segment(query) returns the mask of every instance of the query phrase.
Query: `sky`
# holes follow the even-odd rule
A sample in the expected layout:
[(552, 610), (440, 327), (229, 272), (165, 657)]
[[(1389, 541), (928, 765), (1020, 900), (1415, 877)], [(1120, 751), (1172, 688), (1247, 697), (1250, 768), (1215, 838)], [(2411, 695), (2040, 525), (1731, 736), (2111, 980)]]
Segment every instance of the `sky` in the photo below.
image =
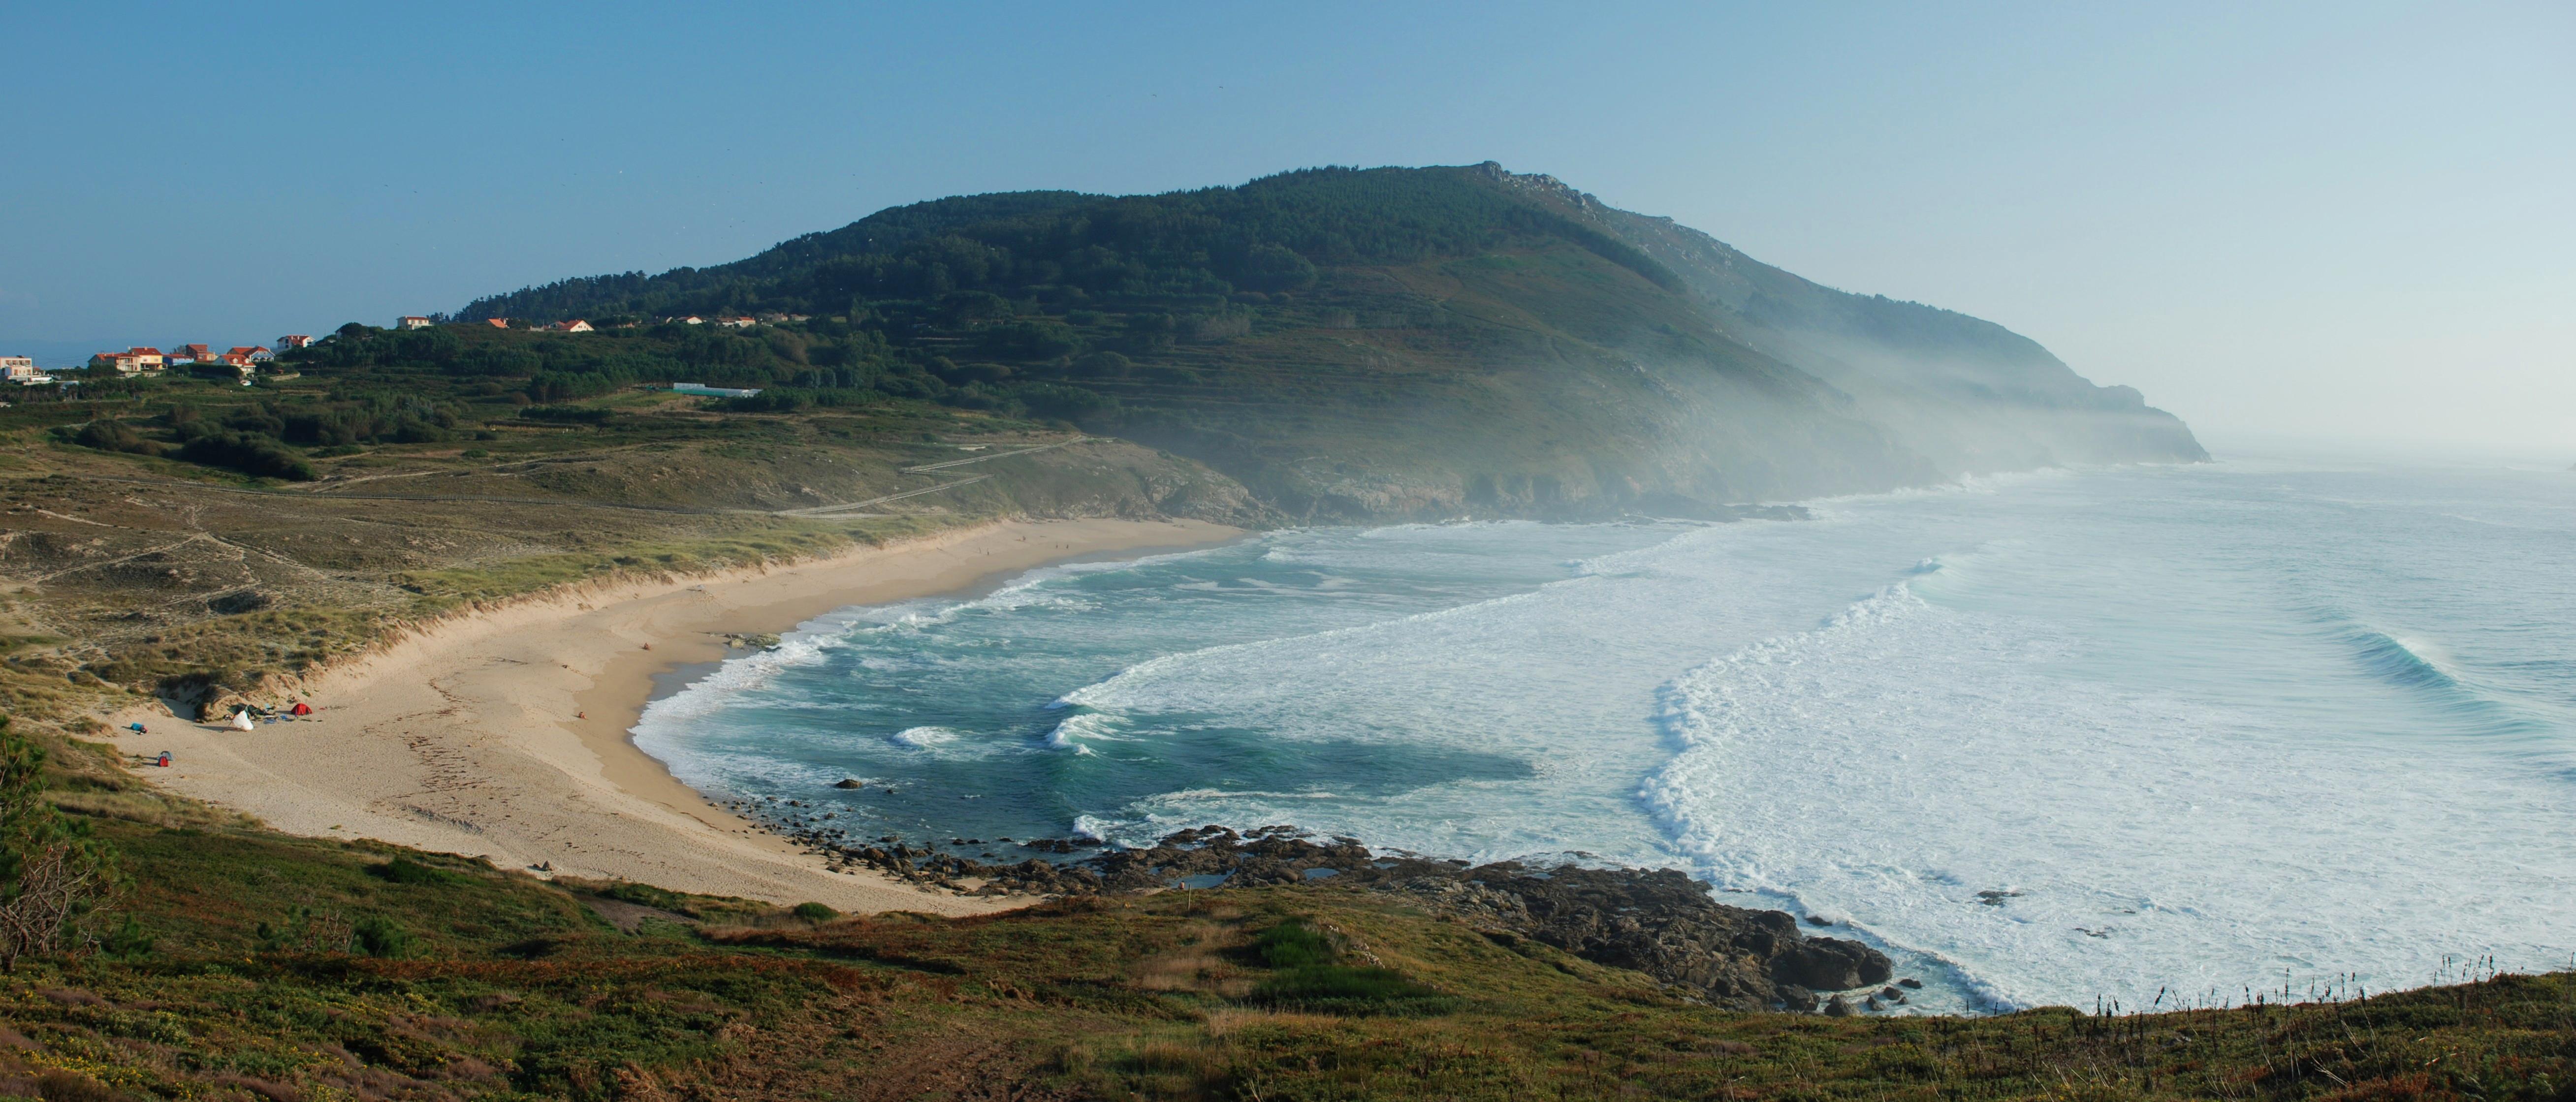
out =
[(72, 5), (0, 0), (0, 155), (0, 355), (26, 349), (52, 362), (123, 344), (243, 343), (461, 306), (473, 297), (568, 276), (718, 263), (897, 204), (955, 194), (1050, 187), (1130, 194), (1231, 183), (1299, 166), (1480, 163), (1555, 175), (1617, 207), (1669, 216), (1818, 283), (1975, 313), (2039, 340), (2089, 379), (2136, 386), (2207, 436), (2576, 451), (2576, 4), (1523, 4), (434, 5)]

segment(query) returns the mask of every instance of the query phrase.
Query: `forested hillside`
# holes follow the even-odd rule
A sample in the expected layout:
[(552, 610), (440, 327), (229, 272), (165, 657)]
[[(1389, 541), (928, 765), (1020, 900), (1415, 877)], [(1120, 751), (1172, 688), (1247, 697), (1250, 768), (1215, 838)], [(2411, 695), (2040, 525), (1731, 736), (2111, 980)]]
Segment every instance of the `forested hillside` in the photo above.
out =
[[(2079, 462), (2204, 459), (2184, 426), (2124, 388), (2095, 388), (2029, 340), (1965, 315), (1834, 291), (1760, 264), (1693, 230), (1607, 208), (1547, 177), (1514, 176), (1490, 164), (1461, 168), (1300, 170), (1229, 187), (1129, 198), (1041, 192), (962, 197), (904, 206), (719, 267), (575, 279), (475, 301), (456, 316), (631, 326), (654, 347), (595, 353), (579, 337), (547, 349), (496, 352), (461, 369), (527, 380), (540, 398), (576, 397), (629, 381), (685, 374), (698, 381), (789, 388), (765, 403), (851, 402), (879, 393), (1058, 419), (1183, 453), (1232, 474), (1290, 516), (1343, 519), (1501, 514), (1592, 515), (1639, 507), (1688, 508), (1924, 483), (1963, 473)], [(741, 331), (662, 320), (686, 315), (767, 317), (769, 324)], [(385, 356), (346, 347), (321, 356)]]

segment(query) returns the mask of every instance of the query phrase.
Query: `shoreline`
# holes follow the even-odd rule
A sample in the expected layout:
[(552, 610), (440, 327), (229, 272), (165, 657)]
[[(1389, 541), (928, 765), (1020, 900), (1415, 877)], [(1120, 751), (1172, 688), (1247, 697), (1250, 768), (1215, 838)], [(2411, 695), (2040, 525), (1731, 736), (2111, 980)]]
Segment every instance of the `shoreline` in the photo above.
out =
[[(282, 832), (313, 837), (358, 838), (487, 858), (497, 867), (594, 879), (634, 880), (674, 890), (791, 903), (813, 900), (853, 913), (901, 909), (962, 915), (1026, 904), (934, 892), (870, 872), (833, 871), (818, 857), (691, 790), (632, 742), (632, 730), (663, 677), (736, 654), (724, 636), (782, 633), (837, 608), (959, 593), (1052, 563), (1212, 546), (1241, 537), (1241, 530), (1202, 521), (1005, 520), (795, 564), (599, 585), (550, 593), (437, 622), (308, 678), (298, 696), (315, 704), (315, 716), (241, 731), (179, 719), (155, 704), (128, 709), (113, 718), (115, 744), (130, 755), (173, 752), (173, 769), (137, 768), (141, 778), (191, 797), (255, 816)], [(137, 720), (151, 733), (124, 730)]]

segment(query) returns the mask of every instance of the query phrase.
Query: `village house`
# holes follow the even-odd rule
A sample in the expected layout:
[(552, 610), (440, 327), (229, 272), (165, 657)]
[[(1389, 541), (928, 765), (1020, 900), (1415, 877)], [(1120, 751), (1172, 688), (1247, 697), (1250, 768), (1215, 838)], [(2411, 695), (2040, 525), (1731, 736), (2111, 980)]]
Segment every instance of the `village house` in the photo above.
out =
[(225, 362), (232, 362), (234, 357), (240, 357), (245, 363), (265, 363), (274, 359), (273, 351), (265, 347), (253, 346), (237, 346), (230, 349)]
[(205, 343), (179, 345), (165, 355), (165, 366), (182, 366), (212, 359), (209, 346)]
[(22, 356), (0, 356), (0, 379), (24, 385), (37, 385), (53, 381), (51, 376), (38, 370), (32, 357)]
[(736, 316), (738, 317), (719, 318), (718, 324), (730, 327), (745, 328), (758, 324), (757, 319), (747, 316)]
[(492, 327), (502, 329), (507, 329), (510, 325), (510, 319), (506, 318), (492, 318), (487, 320)]
[(316, 339), (309, 335), (290, 334), (278, 338), (275, 347), (280, 350), (299, 349), (310, 347)]
[(156, 348), (136, 346), (122, 352), (102, 352), (94, 355), (88, 363), (91, 368), (111, 368), (123, 376), (160, 372), (165, 367), (165, 356)]
[(570, 333), (579, 333), (594, 332), (595, 328), (585, 320), (581, 319), (571, 319), (573, 320), (551, 323), (544, 328), (548, 331)]
[(695, 315), (672, 319), (682, 324), (693, 325), (699, 325), (704, 323), (704, 318)]
[(419, 316), (404, 316), (397, 319), (397, 328), (405, 330), (412, 330), (429, 328), (434, 324), (433, 320), (427, 317)]

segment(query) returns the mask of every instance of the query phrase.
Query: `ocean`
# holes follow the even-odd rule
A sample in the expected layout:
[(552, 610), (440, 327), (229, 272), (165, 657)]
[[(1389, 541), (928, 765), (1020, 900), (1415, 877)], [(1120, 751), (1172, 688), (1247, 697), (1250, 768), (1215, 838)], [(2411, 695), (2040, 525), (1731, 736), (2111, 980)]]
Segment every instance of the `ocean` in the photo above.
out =
[(2576, 472), (2235, 458), (2218, 464), (2013, 474), (1931, 490), (1810, 502), (1808, 521), (1457, 524), (1286, 530), (1203, 551), (1040, 569), (985, 593), (841, 610), (804, 625), (775, 650), (733, 660), (647, 708), (635, 741), (695, 788), (868, 839), (888, 836), (1016, 861), (1030, 855), (1001, 840), (1087, 835), (1140, 844), (1184, 826), (1288, 824), (1436, 857), (1583, 861), (1686, 869), (1732, 904), (1787, 909), (1879, 946), (1929, 986), (1918, 1010), (1979, 1011), (2114, 999), (2131, 1008), (2433, 983), (2471, 960), (2510, 970), (2569, 966), (2576, 937)]

